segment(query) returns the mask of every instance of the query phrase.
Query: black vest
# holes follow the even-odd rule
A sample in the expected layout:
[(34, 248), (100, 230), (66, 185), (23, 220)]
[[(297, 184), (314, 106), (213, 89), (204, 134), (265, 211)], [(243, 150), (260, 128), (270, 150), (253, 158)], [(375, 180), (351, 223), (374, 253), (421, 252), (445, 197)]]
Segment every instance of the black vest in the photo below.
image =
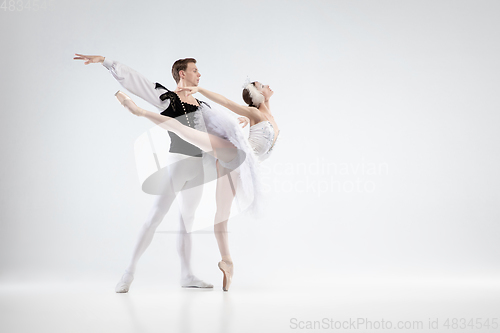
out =
[[(194, 112), (198, 110), (198, 106), (191, 104), (182, 102), (179, 97), (175, 92), (169, 90), (160, 84), (156, 83), (155, 89), (163, 89), (167, 91), (158, 97), (163, 101), (169, 99), (171, 104), (160, 114), (162, 115), (174, 118), (184, 125), (194, 128), (195, 121)], [(201, 157), (202, 155), (202, 150), (186, 141), (182, 139), (175, 133), (168, 131), (168, 133), (171, 139), (170, 152), (182, 154), (190, 156)], [(202, 101), (196, 100), (201, 105)]]

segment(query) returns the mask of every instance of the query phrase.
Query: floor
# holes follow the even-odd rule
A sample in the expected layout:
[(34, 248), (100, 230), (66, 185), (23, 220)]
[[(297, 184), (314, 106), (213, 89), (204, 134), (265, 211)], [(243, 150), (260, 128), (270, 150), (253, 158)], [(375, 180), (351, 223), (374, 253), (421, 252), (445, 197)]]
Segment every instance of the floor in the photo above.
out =
[(357, 332), (500, 332), (500, 281), (491, 280), (401, 279), (346, 279), (318, 282), (312, 286), (288, 281), (279, 285), (273, 282), (271, 286), (239, 286), (233, 283), (230, 292), (222, 292), (220, 284), (209, 290), (197, 289), (187, 289), (159, 283), (143, 284), (135, 282), (128, 294), (117, 294), (113, 292), (114, 280), (57, 284), (0, 283), (0, 332), (10, 333), (27, 332), (73, 332), (260, 332), (320, 332), (324, 331)]

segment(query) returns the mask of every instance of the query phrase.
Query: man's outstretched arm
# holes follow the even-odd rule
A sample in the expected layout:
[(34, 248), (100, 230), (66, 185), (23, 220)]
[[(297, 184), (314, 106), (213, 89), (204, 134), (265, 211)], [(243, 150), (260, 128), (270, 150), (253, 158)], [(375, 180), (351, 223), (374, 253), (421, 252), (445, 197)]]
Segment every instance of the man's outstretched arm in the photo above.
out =
[(170, 101), (168, 98), (164, 101), (160, 100), (159, 96), (165, 91), (161, 89), (155, 89), (155, 83), (151, 82), (141, 74), (132, 69), (127, 66), (116, 61), (113, 61), (102, 56), (96, 56), (79, 54), (75, 54), (74, 60), (85, 60), (84, 64), (87, 65), (91, 63), (100, 63), (109, 70), (115, 79), (126, 89), (135, 95), (141, 98), (160, 109), (163, 110), (169, 106)]

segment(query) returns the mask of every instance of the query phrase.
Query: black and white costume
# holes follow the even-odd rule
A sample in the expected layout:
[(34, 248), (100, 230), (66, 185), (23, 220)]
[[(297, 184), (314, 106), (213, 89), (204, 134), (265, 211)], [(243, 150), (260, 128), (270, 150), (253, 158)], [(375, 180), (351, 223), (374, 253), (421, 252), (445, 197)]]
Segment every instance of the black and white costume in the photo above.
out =
[[(194, 277), (190, 266), (191, 236), (186, 230), (185, 225), (191, 224), (202, 195), (203, 186), (195, 186), (191, 184), (200, 184), (200, 176), (203, 180), (203, 168), (201, 151), (196, 147), (171, 134), (171, 144), (170, 148), (171, 158), (178, 159), (180, 163), (173, 163), (167, 167), (169, 177), (162, 177), (160, 186), (163, 190), (155, 198), (154, 203), (142, 227), (130, 262), (122, 279), (116, 288), (116, 292), (126, 292), (132, 280), (139, 259), (151, 242), (156, 229), (170, 208), (178, 193), (179, 195), (180, 208), (178, 218), (180, 232), (177, 241), (177, 247), (181, 262), (181, 285), (186, 286), (213, 287)], [(180, 100), (175, 103), (171, 102), (176, 98), (158, 98), (169, 91), (167, 89), (150, 81), (142, 75), (130, 68), (116, 61), (105, 59), (103, 65), (123, 87), (135, 95), (155, 106), (166, 115), (175, 117), (181, 112), (182, 106)], [(185, 114), (179, 114), (185, 117), (178, 117), (179, 122), (186, 121), (186, 125), (190, 126), (192, 122), (187, 119), (193, 119), (193, 113), (198, 107), (187, 104)], [(189, 191), (181, 191), (186, 187), (190, 187)], [(191, 158), (185, 158), (187, 154)]]

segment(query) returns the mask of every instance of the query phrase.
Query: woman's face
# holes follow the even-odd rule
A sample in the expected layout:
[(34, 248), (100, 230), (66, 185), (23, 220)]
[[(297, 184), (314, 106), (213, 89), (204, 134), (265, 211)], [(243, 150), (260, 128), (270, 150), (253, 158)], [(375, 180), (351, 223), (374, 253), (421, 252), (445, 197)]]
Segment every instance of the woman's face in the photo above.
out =
[(257, 81), (255, 83), (256, 88), (262, 93), (265, 99), (267, 102), (274, 93), (270, 88), (269, 85), (264, 85), (261, 83)]

